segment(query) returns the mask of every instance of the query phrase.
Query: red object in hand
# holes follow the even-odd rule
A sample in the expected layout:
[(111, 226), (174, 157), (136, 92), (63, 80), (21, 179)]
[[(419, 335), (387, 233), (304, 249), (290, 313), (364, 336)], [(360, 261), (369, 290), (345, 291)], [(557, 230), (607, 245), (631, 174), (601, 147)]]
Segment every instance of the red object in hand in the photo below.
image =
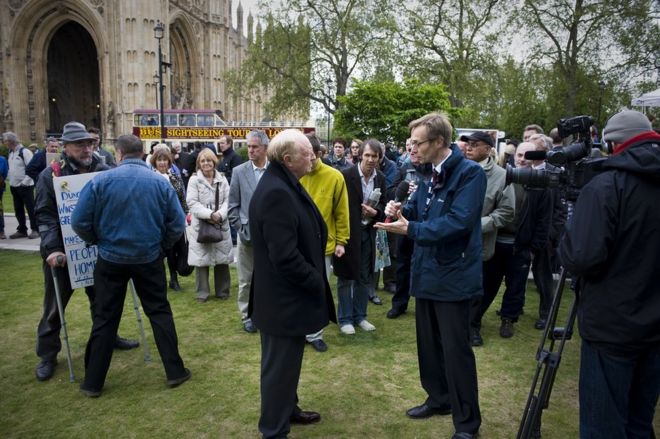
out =
[(190, 225), (191, 223), (192, 218), (191, 213), (189, 213), (186, 215), (186, 219), (187, 225)]

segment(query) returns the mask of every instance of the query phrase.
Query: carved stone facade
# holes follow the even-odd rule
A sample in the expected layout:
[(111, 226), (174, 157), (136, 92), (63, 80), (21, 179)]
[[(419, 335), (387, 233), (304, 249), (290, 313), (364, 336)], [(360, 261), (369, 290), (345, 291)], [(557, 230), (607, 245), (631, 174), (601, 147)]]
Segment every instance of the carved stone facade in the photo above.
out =
[[(63, 124), (70, 120), (77, 120), (86, 124), (100, 126), (107, 140), (131, 132), (133, 109), (159, 107), (156, 78), (158, 69), (158, 44), (153, 30), (158, 20), (165, 24), (165, 33), (161, 43), (165, 61), (173, 65), (164, 74), (165, 108), (208, 108), (221, 110), (227, 120), (259, 120), (263, 117), (259, 96), (240, 102), (233, 102), (223, 80), (225, 71), (238, 67), (244, 59), (252, 29), (244, 29), (242, 5), (236, 8), (237, 27), (233, 26), (231, 0), (151, 0), (129, 1), (89, 0), (0, 0), (0, 43), (0, 130), (14, 130), (24, 142), (42, 142), (47, 132), (60, 131)], [(254, 19), (248, 15), (247, 21), (251, 27)]]

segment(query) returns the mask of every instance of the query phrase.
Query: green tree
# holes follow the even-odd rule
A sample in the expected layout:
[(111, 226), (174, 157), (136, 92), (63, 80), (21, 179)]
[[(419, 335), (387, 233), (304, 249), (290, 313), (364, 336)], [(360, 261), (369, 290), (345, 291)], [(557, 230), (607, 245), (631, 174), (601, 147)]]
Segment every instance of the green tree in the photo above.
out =
[(408, 123), (413, 120), (433, 111), (441, 111), (455, 116), (459, 113), (451, 107), (447, 93), (443, 85), (419, 82), (414, 80), (407, 80), (403, 82), (385, 81), (355, 81), (350, 92), (344, 96), (339, 98), (340, 106), (335, 115), (335, 133), (349, 137), (370, 138), (376, 138), (384, 142), (390, 142), (402, 144), (409, 135)]
[[(514, 22), (526, 30), (530, 40), (533, 44), (531, 59), (549, 66), (558, 74), (561, 91), (562, 112), (567, 115), (575, 115), (578, 109), (580, 87), (584, 85), (585, 71), (595, 85), (607, 75), (623, 83), (629, 82), (640, 64), (639, 52), (636, 46), (637, 41), (621, 35), (622, 31), (635, 29), (634, 35), (643, 36), (648, 50), (655, 51), (654, 58), (658, 60), (658, 44), (657, 5), (654, 7), (654, 0), (577, 0), (569, 2), (562, 0), (525, 0), (523, 7), (513, 17)], [(655, 9), (656, 19), (652, 19), (651, 12)]]
[(323, 107), (324, 111), (333, 113), (339, 104), (337, 98), (345, 95), (351, 79), (357, 72), (382, 76), (390, 55), (394, 57), (394, 52), (382, 49), (392, 43), (392, 0), (329, 0), (322, 2), (311, 0), (293, 0), (281, 3), (276, 9), (272, 9), (272, 3), (262, 1), (261, 8), (268, 12), (264, 18), (267, 24), (262, 36), (255, 40), (240, 71), (229, 74), (228, 78), (234, 86), (240, 80), (262, 88), (270, 101), (267, 107), (272, 117), (294, 113), (305, 117), (305, 103), (314, 102)]
[(475, 86), (474, 79), (489, 74), (491, 66), (495, 65), (496, 45), (500, 40), (500, 35), (497, 12), (506, 6), (507, 0), (421, 0), (414, 2), (402, 2), (401, 7), (402, 24), (398, 31), (401, 38), (408, 46), (406, 75), (424, 79), (429, 79), (445, 84), (450, 95), (452, 106), (463, 107), (469, 95), (480, 94), (480, 89)]

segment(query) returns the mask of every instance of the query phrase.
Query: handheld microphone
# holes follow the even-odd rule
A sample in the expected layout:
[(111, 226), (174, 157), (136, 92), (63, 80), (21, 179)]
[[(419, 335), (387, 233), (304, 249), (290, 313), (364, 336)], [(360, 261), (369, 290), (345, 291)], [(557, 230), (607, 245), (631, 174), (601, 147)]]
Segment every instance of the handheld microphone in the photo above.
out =
[[(405, 200), (408, 196), (410, 185), (409, 181), (404, 180), (396, 187), (394, 202), (401, 202)], [(389, 223), (397, 219), (395, 217), (388, 216), (383, 223)]]

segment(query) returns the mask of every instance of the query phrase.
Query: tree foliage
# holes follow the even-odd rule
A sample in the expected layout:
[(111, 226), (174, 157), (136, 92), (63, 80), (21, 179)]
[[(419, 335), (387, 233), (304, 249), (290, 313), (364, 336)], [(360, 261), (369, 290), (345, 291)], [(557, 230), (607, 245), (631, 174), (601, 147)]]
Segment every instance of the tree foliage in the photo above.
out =
[(604, 78), (606, 73), (615, 77), (622, 82), (629, 80), (633, 65), (640, 66), (637, 41), (621, 34), (622, 29), (634, 30), (634, 35), (642, 37), (650, 52), (655, 52), (654, 57), (658, 59), (658, 38), (657, 11), (655, 20), (648, 18), (653, 7), (654, 0), (577, 0), (569, 2), (564, 0), (525, 0), (524, 5), (514, 17), (515, 22), (527, 31), (533, 46), (533, 60), (551, 67), (556, 74), (563, 88), (561, 99), (564, 113), (571, 115), (576, 114), (580, 80), (580, 76), (585, 72), (595, 72), (592, 76), (596, 83)]
[(303, 116), (306, 102), (314, 102), (322, 106), (326, 112), (334, 112), (338, 105), (338, 97), (345, 95), (351, 79), (358, 72), (383, 74), (382, 66), (388, 64), (387, 57), (392, 51), (383, 50), (383, 46), (391, 45), (392, 14), (390, 4), (392, 0), (329, 0), (322, 2), (311, 0), (293, 0), (282, 3), (277, 9), (271, 10), (271, 2), (260, 6), (270, 14), (261, 18), (266, 20), (267, 25), (262, 37), (251, 46), (247, 58), (239, 72), (230, 73), (228, 79), (241, 80), (262, 87), (270, 99), (268, 108), (272, 117), (293, 112)]
[(444, 85), (423, 83), (413, 80), (408, 80), (403, 82), (387, 81), (356, 81), (348, 94), (340, 98), (340, 107), (335, 114), (335, 133), (349, 137), (370, 138), (376, 138), (381, 141), (402, 144), (409, 135), (408, 123), (413, 120), (433, 111), (439, 111), (454, 115), (458, 114), (451, 106)]
[(496, 24), (498, 18), (497, 11), (502, 8), (506, 0), (422, 0), (414, 2), (402, 2), (401, 7), (402, 24), (399, 29), (399, 35), (409, 48), (407, 74), (422, 78), (427, 78), (445, 84), (450, 95), (452, 105), (459, 107), (464, 106), (467, 95), (478, 94), (479, 89), (474, 86), (474, 79), (486, 74), (491, 66), (495, 64), (496, 53), (495, 46), (499, 39), (499, 30)]

